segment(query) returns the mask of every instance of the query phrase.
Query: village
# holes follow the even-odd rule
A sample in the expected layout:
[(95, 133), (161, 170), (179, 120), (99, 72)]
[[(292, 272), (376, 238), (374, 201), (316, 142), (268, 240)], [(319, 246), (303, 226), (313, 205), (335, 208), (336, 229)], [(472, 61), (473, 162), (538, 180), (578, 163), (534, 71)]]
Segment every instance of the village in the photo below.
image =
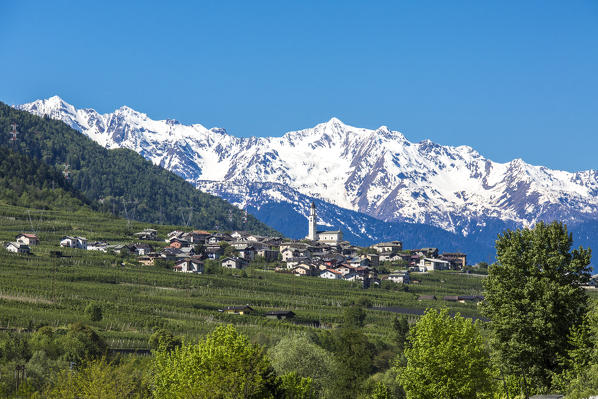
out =
[[(139, 242), (127, 244), (112, 245), (106, 242), (88, 242), (85, 237), (65, 236), (57, 244), (61, 247), (134, 255), (139, 263), (147, 266), (154, 265), (156, 260), (173, 261), (172, 269), (179, 272), (200, 273), (204, 272), (204, 260), (218, 260), (222, 267), (233, 269), (244, 269), (254, 261), (277, 265), (274, 271), (290, 273), (299, 276), (317, 276), (330, 279), (341, 279), (349, 281), (378, 281), (376, 268), (383, 265), (404, 265), (405, 269), (389, 274), (388, 280), (398, 283), (409, 284), (409, 272), (424, 272), (438, 270), (462, 270), (466, 265), (466, 253), (445, 253), (438, 255), (438, 248), (424, 248), (404, 251), (401, 241), (395, 241), (378, 243), (366, 248), (358, 247), (342, 240), (342, 232), (322, 232), (321, 234), (335, 234), (335, 239), (305, 240), (284, 240), (280, 237), (265, 237), (238, 231), (231, 233), (194, 230), (189, 232), (178, 230), (170, 232), (165, 239), (166, 245), (159, 250), (147, 241), (158, 241), (157, 230), (147, 229), (134, 235)], [(5, 243), (5, 249), (11, 253), (31, 254), (31, 247), (40, 243), (36, 234), (23, 233), (16, 236), (14, 242)]]
[[(147, 229), (133, 234), (131, 243), (114, 245), (107, 242), (89, 242), (85, 237), (65, 236), (56, 244), (62, 247), (132, 256), (142, 265), (151, 266), (160, 263), (177, 272), (204, 274), (206, 261), (218, 262), (225, 269), (244, 269), (251, 264), (269, 265), (276, 272), (293, 274), (299, 276), (359, 282), (366, 288), (373, 284), (378, 285), (384, 280), (399, 284), (409, 284), (411, 280), (410, 273), (443, 270), (463, 270), (467, 264), (467, 256), (463, 253), (439, 253), (438, 248), (424, 248), (405, 250), (401, 241), (382, 242), (364, 248), (355, 246), (343, 239), (342, 231), (318, 231), (316, 227), (316, 209), (312, 202), (308, 222), (308, 236), (301, 240), (294, 240), (256, 235), (241, 231), (227, 232), (195, 230), (190, 231), (174, 230), (162, 238), (155, 229)], [(39, 239), (35, 234), (23, 233), (16, 236), (14, 242), (5, 243), (6, 250), (14, 253), (29, 254), (32, 246), (39, 244)]]
[[(344, 240), (342, 230), (318, 231), (316, 224), (316, 209), (312, 202), (308, 222), (308, 235), (300, 240), (261, 236), (242, 231), (226, 232), (198, 230), (187, 231), (177, 230), (169, 232), (165, 238), (158, 237), (157, 230), (149, 228), (133, 234), (132, 243), (112, 245), (106, 242), (88, 242), (85, 237), (65, 236), (56, 244), (61, 247), (117, 254), (135, 258), (140, 265), (149, 266), (160, 264), (176, 272), (201, 274), (206, 272), (206, 263), (215, 263), (224, 268), (242, 270), (252, 265), (302, 277), (314, 277), (360, 283), (363, 288), (391, 283), (407, 285), (418, 281), (412, 278), (412, 273), (426, 273), (436, 271), (467, 271), (467, 254), (458, 252), (440, 252), (435, 247), (404, 249), (401, 241), (380, 242), (367, 247), (358, 247)], [(40, 243), (36, 234), (23, 233), (16, 236), (14, 242), (5, 243), (5, 249), (10, 252), (24, 254), (31, 253), (31, 247)], [(462, 295), (443, 297), (444, 301), (482, 301), (481, 296)], [(598, 276), (594, 276), (588, 288), (597, 286)], [(435, 296), (421, 296), (419, 300), (437, 300)], [(468, 272), (476, 269), (470, 267)]]

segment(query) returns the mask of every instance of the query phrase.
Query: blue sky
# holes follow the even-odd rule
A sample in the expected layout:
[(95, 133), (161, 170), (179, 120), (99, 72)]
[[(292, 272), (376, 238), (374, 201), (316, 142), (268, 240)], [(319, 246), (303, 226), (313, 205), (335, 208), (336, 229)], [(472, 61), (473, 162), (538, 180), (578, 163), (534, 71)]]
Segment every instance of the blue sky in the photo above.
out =
[(311, 126), (335, 116), (352, 125), (371, 128), (386, 125), (405, 134), (412, 142), (428, 138), (443, 145), (469, 145), (499, 163), (519, 157), (530, 163), (573, 171), (598, 167), (598, 1), (453, 1), (255, 1), (151, 2), (14, 1), (0, 3), (0, 51), (0, 100), (13, 105), (57, 94), (74, 105), (109, 112), (125, 103), (155, 119), (174, 118), (183, 122), (223, 127), (238, 136), (274, 135)]

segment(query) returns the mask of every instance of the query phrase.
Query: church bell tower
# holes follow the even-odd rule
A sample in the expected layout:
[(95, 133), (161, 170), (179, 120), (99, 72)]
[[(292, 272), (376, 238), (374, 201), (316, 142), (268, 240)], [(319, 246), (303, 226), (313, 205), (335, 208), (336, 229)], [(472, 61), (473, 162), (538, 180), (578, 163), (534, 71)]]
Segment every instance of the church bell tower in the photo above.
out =
[(310, 213), (308, 219), (308, 235), (306, 238), (310, 240), (317, 241), (318, 237), (317, 238), (316, 215), (316, 209), (315, 204), (312, 200), (310, 211)]

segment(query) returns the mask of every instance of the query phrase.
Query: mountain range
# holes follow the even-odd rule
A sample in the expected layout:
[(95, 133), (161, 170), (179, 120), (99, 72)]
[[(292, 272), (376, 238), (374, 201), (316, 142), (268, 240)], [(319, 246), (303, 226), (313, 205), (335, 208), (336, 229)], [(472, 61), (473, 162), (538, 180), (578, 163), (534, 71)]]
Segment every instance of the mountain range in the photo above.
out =
[[(18, 110), (0, 102), (0, 150), (11, 151), (2, 160), (3, 165), (0, 171), (0, 186), (7, 188), (0, 195), (9, 202), (19, 205), (45, 208), (69, 202), (67, 194), (82, 199), (95, 210), (149, 223), (192, 226), (199, 229), (246, 230), (254, 234), (281, 235), (276, 231), (219, 197), (202, 192), (179, 176), (149, 161), (134, 151), (124, 148), (106, 149), (61, 121), (37, 116), (25, 111)], [(69, 183), (63, 186), (50, 171), (58, 171), (58, 175), (66, 177)], [(11, 166), (8, 162), (14, 162), (20, 165), (16, 170)], [(11, 134), (14, 125), (16, 132)], [(25, 159), (31, 159), (31, 165)]]
[(185, 125), (173, 119), (154, 121), (145, 114), (124, 106), (111, 113), (101, 114), (92, 109), (78, 109), (55, 96), (15, 107), (35, 114), (61, 120), (106, 148), (126, 148), (179, 175), (199, 189), (219, 196), (239, 207), (247, 209), (262, 221), (291, 237), (300, 238), (307, 233), (306, 217), (310, 201), (317, 201), (319, 223), (324, 228), (341, 228), (350, 241), (362, 245), (389, 239), (402, 239), (407, 247), (436, 246), (448, 251), (467, 251), (475, 260), (489, 260), (496, 234), (505, 229), (532, 226), (539, 221), (563, 220), (575, 234), (576, 243), (591, 245), (598, 230), (598, 171), (565, 172), (528, 164), (519, 158), (507, 163), (492, 162), (468, 146), (443, 146), (427, 140), (412, 143), (401, 133), (382, 126), (374, 130), (349, 126), (335, 118), (311, 128), (286, 133), (280, 137), (260, 137), (242, 138), (229, 135), (223, 128), (207, 128), (199, 124)]

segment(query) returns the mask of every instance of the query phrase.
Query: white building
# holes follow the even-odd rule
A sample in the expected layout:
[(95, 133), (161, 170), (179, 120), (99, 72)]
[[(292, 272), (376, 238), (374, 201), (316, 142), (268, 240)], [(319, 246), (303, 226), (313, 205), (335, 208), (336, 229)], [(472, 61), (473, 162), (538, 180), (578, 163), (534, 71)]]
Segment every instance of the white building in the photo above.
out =
[(419, 271), (426, 272), (424, 271), (450, 270), (450, 262), (438, 259), (430, 258), (422, 258), (418, 264)]
[(202, 274), (204, 271), (204, 266), (203, 262), (197, 260), (189, 259), (178, 261), (173, 268), (174, 271), (189, 273), (195, 273)]
[(318, 240), (320, 242), (322, 242), (326, 244), (336, 245), (343, 241), (343, 234), (341, 230), (337, 230), (335, 231), (321, 231), (317, 232)]
[(87, 250), (106, 252), (107, 252), (109, 244), (106, 242), (92, 242), (94, 243), (89, 243), (87, 246)]
[(39, 240), (37, 236), (34, 234), (23, 233), (16, 236), (16, 242), (30, 246), (39, 244)]
[(329, 231), (317, 231), (317, 219), (315, 203), (311, 202), (310, 213), (308, 217), (308, 234), (305, 238), (313, 241), (317, 241), (332, 245), (337, 245), (343, 241), (343, 235), (341, 230)]
[(83, 249), (87, 249), (87, 242), (86, 238), (82, 237), (76, 237), (64, 236), (60, 242), (60, 246), (62, 247), (66, 247)]
[(157, 238), (157, 230), (148, 228), (140, 232), (134, 234), (138, 239), (143, 240), (156, 240)]
[(344, 280), (349, 281), (363, 281), (364, 277), (363, 275), (360, 275), (354, 272), (350, 272), (350, 273), (344, 275), (343, 278)]
[(329, 279), (342, 279), (343, 277), (342, 273), (339, 272), (335, 270), (330, 269), (326, 269), (321, 272), (320, 271), (319, 277)]
[(27, 244), (16, 242), (10, 242), (5, 245), (5, 249), (9, 252), (21, 254), (29, 254), (30, 252), (30, 248)]
[(309, 218), (308, 216), (308, 234), (306, 238), (313, 241), (318, 241), (317, 232), (316, 207), (314, 202), (311, 203)]
[(224, 267), (232, 269), (241, 269), (245, 268), (248, 264), (249, 263), (245, 260), (241, 258), (235, 257), (229, 257), (231, 258), (227, 258), (223, 259), (221, 263), (222, 267)]
[(396, 253), (402, 251), (402, 242), (400, 241), (392, 241), (390, 242), (384, 242), (375, 244), (370, 247), (374, 249), (379, 253), (395, 254)]
[(298, 257), (302, 256), (301, 255), (301, 251), (294, 249), (288, 248), (280, 252), (282, 257), (282, 261), (286, 262), (290, 259)]
[(302, 264), (295, 267), (291, 270), (294, 275), (299, 276), (310, 276), (312, 273), (312, 268), (308, 265), (306, 265)]
[(388, 276), (388, 280), (397, 283), (404, 284), (408, 284), (410, 281), (410, 276), (408, 271), (399, 271), (401, 272), (396, 272), (392, 273)]

